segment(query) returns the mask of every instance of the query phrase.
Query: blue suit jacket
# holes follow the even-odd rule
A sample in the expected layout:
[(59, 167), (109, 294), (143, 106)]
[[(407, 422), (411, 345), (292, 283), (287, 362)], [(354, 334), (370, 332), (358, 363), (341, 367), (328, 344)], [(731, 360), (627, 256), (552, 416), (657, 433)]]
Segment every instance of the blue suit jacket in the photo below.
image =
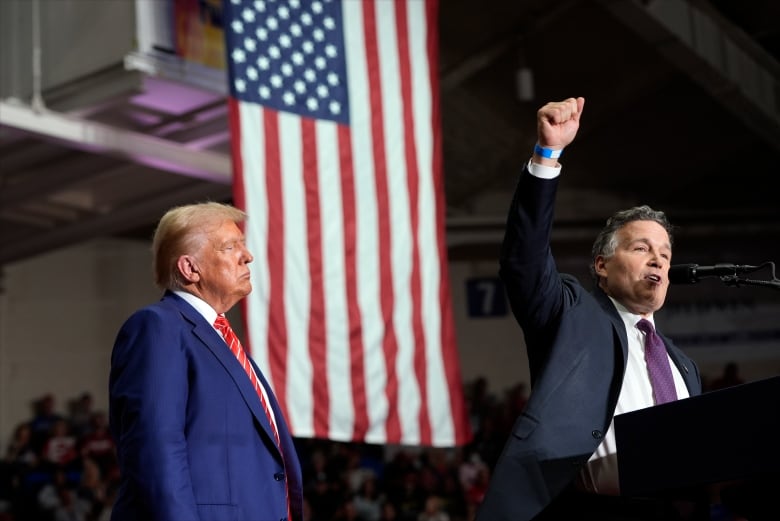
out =
[[(513, 311), (524, 332), (528, 353), (532, 390), (526, 409), (517, 420), (492, 475), (488, 490), (477, 516), (478, 521), (522, 521), (531, 519), (550, 503), (576, 476), (600, 443), (611, 422), (623, 380), (627, 359), (627, 337), (624, 324), (610, 299), (599, 288), (590, 294), (571, 276), (558, 273), (550, 247), (554, 204), (558, 180), (539, 179), (524, 171), (520, 178), (510, 211), (501, 256), (501, 275), (507, 289)], [(700, 377), (696, 365), (661, 334), (672, 359), (681, 373), (692, 396), (701, 393)]]
[(258, 367), (254, 369), (268, 391), (281, 439), (282, 453), (277, 448), (268, 418), (246, 374), (221, 337), (193, 307), (170, 291), (160, 301), (134, 313), (120, 329), (113, 349), (109, 385), (111, 430), (117, 445), (121, 476), (120, 491), (112, 512), (112, 520), (153, 521), (278, 521), (287, 517), (286, 482), (289, 486), (292, 515), (296, 521), (302, 519), (302, 491), (300, 466), (292, 439), (278, 403)]

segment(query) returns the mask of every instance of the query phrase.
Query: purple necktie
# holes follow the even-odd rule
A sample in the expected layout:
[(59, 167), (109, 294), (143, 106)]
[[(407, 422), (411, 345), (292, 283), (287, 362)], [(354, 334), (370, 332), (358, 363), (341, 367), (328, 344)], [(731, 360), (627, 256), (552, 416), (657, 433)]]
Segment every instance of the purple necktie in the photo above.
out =
[(665, 346), (662, 339), (658, 336), (651, 322), (645, 319), (641, 319), (635, 326), (645, 333), (645, 358), (648, 371), (653, 390), (653, 394), (656, 405), (677, 400), (677, 396), (674, 381)]

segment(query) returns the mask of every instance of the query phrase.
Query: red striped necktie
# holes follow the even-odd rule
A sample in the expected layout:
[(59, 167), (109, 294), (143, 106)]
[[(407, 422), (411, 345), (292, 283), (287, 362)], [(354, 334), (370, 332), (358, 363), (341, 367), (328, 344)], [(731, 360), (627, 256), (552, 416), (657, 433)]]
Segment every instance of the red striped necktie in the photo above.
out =
[(272, 414), (266, 399), (266, 395), (261, 383), (257, 377), (239, 340), (234, 332), (225, 316), (221, 313), (214, 322), (214, 326), (222, 335), (225, 341), (243, 368), (250, 380), (260, 400), (266, 414), (271, 425), (277, 446), (281, 448), (279, 436), (275, 420)]
[[(270, 423), (277, 446), (281, 453), (282, 449), (276, 423), (267, 402), (265, 393), (261, 383), (257, 377), (237, 336), (234, 332), (224, 314), (219, 314), (213, 325), (222, 335), (230, 349), (244, 369), (252, 384), (259, 398)], [(288, 520), (292, 521), (291, 508), (289, 497), (289, 492), (286, 481), (285, 488)], [(284, 455), (282, 451), (282, 458), (284, 461)]]

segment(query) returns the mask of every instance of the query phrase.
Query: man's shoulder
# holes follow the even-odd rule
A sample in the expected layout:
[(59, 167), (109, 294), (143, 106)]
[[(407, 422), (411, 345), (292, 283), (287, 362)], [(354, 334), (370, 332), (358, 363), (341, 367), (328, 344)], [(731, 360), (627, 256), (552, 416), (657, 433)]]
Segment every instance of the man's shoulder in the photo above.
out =
[(184, 300), (172, 293), (167, 292), (157, 301), (149, 304), (134, 311), (128, 319), (128, 321), (141, 320), (160, 320), (165, 321), (170, 320), (185, 313), (190, 306)]
[(585, 287), (579, 278), (571, 274), (565, 273), (560, 273), (560, 279), (568, 295), (569, 295), (578, 303), (585, 301), (592, 303), (598, 302), (599, 300), (597, 293), (593, 290)]
[(564, 304), (564, 310), (572, 316), (587, 316), (589, 320), (611, 319), (613, 323), (620, 320), (617, 310), (607, 295), (597, 286), (593, 285), (589, 287), (584, 286), (580, 279), (571, 274), (561, 273), (560, 277), (565, 289), (564, 294), (565, 303)]

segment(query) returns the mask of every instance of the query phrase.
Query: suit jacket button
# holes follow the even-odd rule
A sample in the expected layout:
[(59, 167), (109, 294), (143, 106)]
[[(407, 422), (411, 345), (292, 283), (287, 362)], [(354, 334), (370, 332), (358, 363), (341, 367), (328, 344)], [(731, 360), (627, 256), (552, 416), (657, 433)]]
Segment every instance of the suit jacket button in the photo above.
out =
[(597, 430), (593, 430), (591, 434), (592, 434), (593, 438), (597, 439), (601, 439), (603, 437), (603, 433), (601, 431)]
[(284, 473), (280, 473), (282, 472), (278, 473), (275, 473), (274, 475), (274, 479), (277, 481), (282, 481), (284, 478)]

